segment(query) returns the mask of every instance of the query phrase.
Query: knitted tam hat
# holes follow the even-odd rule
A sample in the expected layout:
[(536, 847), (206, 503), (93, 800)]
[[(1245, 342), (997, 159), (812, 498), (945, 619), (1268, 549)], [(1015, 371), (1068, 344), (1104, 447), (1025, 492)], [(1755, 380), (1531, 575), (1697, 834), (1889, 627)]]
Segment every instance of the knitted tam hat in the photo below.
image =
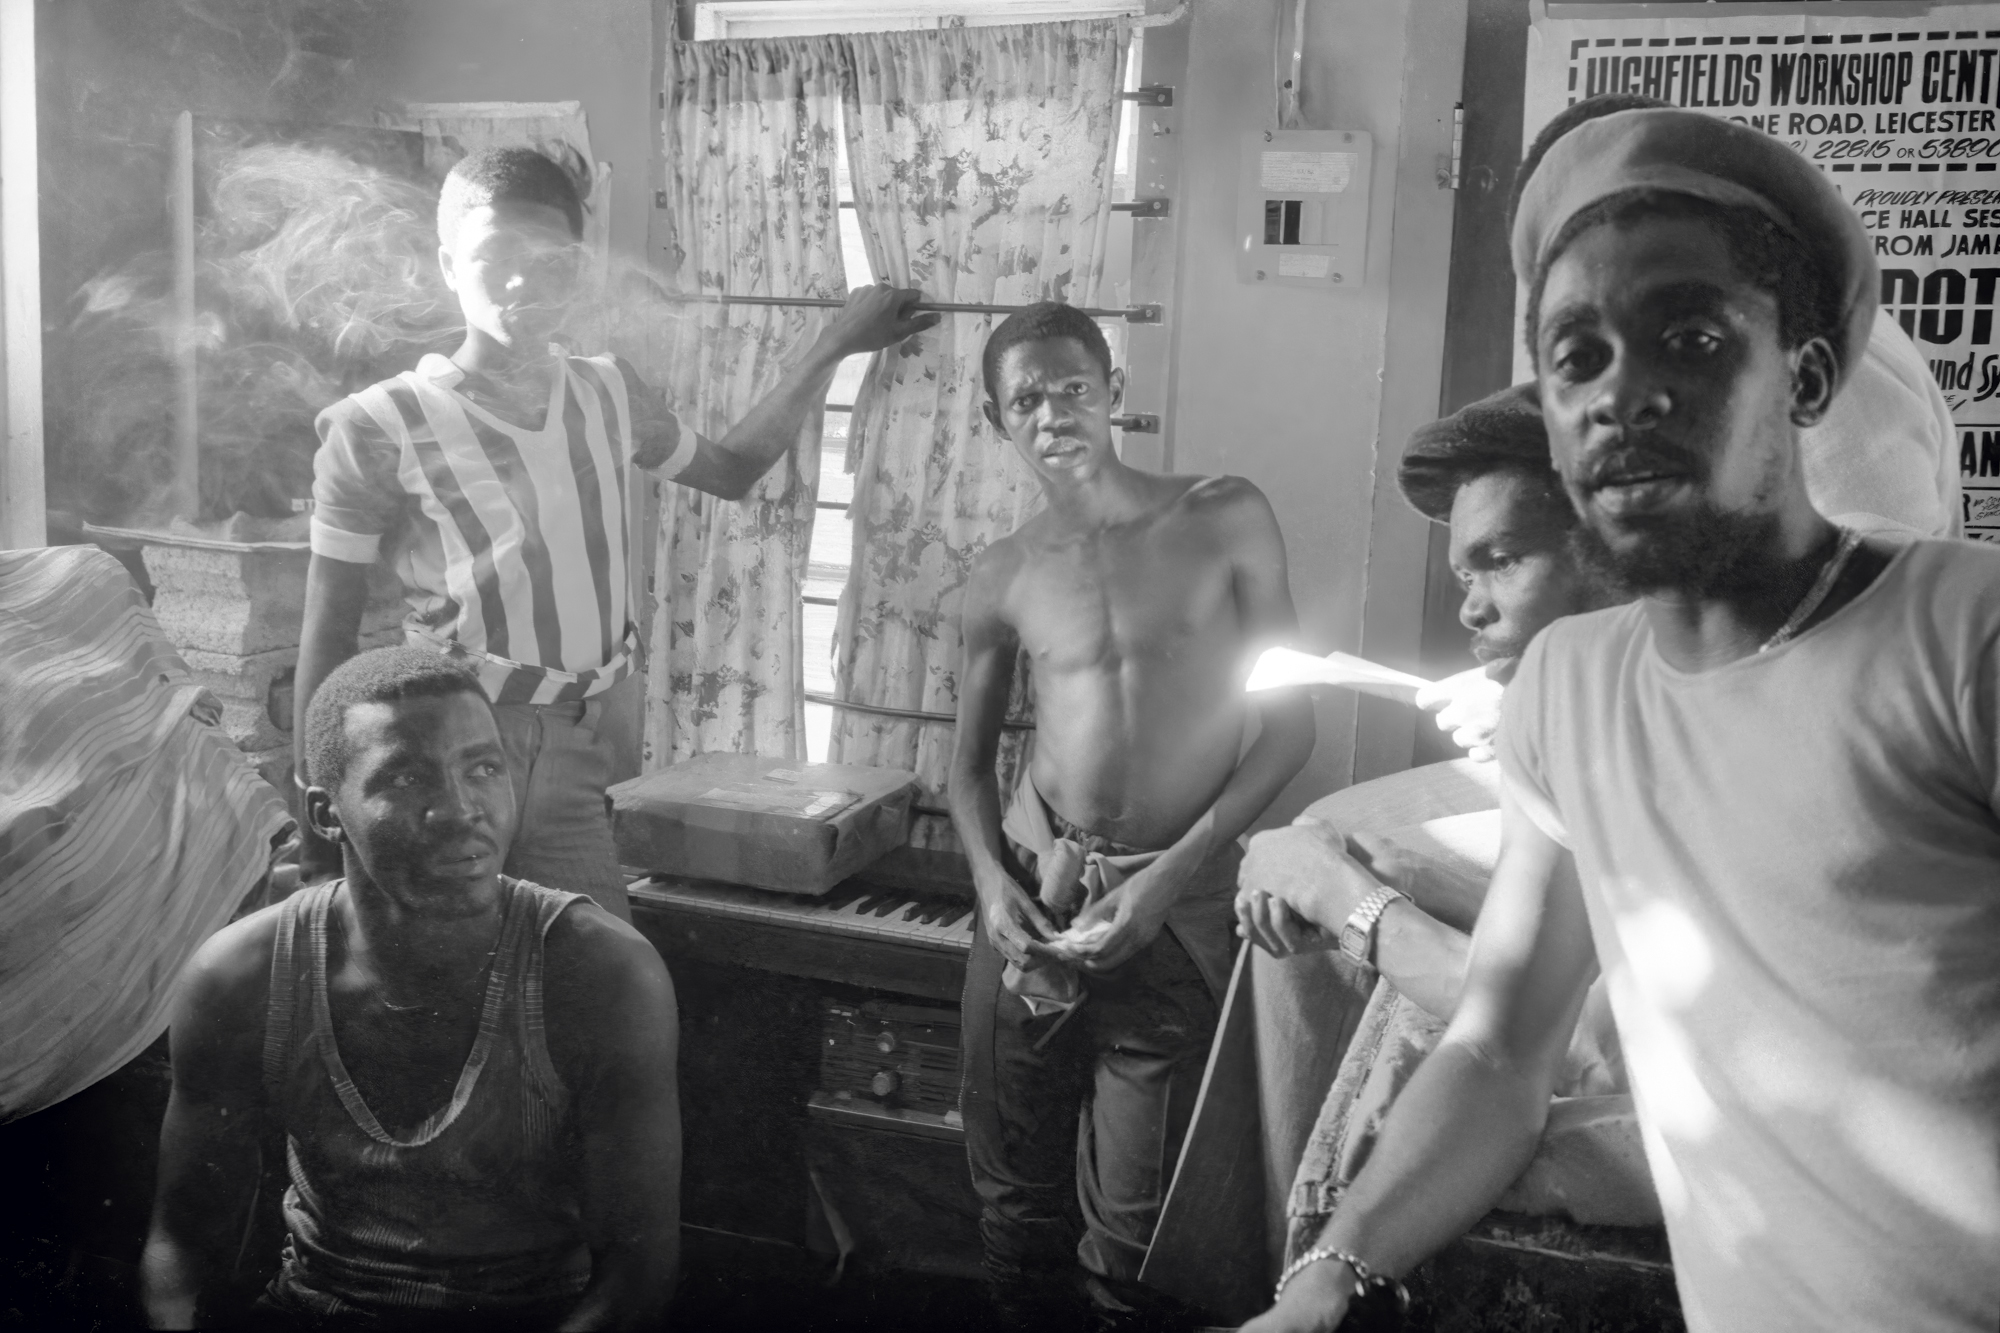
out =
[(1582, 210), (1611, 197), (1642, 189), (1684, 195), (1722, 206), (1753, 208), (1773, 220), (1814, 257), (1838, 295), (1838, 317), (1830, 335), (1841, 381), (1852, 370), (1867, 345), (1878, 297), (1879, 277), (1870, 239), (1855, 213), (1823, 173), (1784, 142), (1744, 125), (1681, 109), (1642, 109), (1614, 113), (1576, 126), (1551, 146), (1523, 189), (1510, 241), (1516, 275), (1526, 283), (1541, 271), (1565, 225)]
[(1412, 435), (1399, 465), (1398, 482), (1405, 497), (1416, 510), (1435, 521), (1448, 523), (1457, 491), (1468, 481), (1494, 471), (1547, 472), (1556, 480), (1536, 385), (1530, 382), (1516, 385), (1467, 405), (1449, 416), (1420, 428)]

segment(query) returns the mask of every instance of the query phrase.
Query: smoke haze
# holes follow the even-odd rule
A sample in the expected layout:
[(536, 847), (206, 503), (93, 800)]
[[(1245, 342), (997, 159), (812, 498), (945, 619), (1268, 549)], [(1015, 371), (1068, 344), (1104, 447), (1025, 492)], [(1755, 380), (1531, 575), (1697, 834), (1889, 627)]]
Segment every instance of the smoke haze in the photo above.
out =
[(67, 471), (81, 490), (70, 498), (87, 520), (131, 526), (161, 525), (171, 472), (176, 345), (185, 338), (198, 367), (201, 518), (210, 522), (241, 513), (282, 519), (310, 490), (315, 415), (340, 396), (411, 365), (424, 351), (447, 346), (459, 327), (457, 308), (437, 271), (433, 187), (418, 181), (421, 145), (391, 132), (326, 131), (331, 142), (263, 142), (239, 127), (199, 126), (195, 321), (184, 331), (178, 321), (167, 249), (150, 249), (85, 281), (69, 305), (70, 319), (49, 341), (76, 383), (66, 437)]

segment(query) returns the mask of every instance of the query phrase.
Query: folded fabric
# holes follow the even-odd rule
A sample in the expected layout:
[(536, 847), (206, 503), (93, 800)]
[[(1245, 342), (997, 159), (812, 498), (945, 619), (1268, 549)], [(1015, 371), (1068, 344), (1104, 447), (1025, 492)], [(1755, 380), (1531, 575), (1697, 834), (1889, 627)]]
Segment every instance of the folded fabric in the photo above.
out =
[(0, 823), (0, 1122), (26, 1115), (76, 1093), (131, 1060), (165, 1030), (175, 980), (196, 947), (226, 921), (269, 869), (272, 837), (290, 822), (282, 801), (217, 726), (221, 706), (194, 682), (119, 562), (92, 547), (0, 552)]
[[(1110, 854), (1086, 849), (1082, 843), (1059, 834), (1029, 772), (1024, 769), (1002, 826), (1004, 834), (1035, 855), (1039, 883), (1038, 898), (1059, 932), (1050, 942), (1060, 947), (1076, 948), (1093, 942), (1107, 927), (1077, 931), (1069, 925), (1079, 913), (1111, 892), (1137, 871), (1156, 861), (1163, 851)], [(1003, 987), (1022, 998), (1032, 1014), (1041, 1017), (1071, 1009), (1083, 998), (1082, 976), (1074, 966), (1052, 960), (1037, 960), (1032, 968), (1010, 963), (1003, 973)]]

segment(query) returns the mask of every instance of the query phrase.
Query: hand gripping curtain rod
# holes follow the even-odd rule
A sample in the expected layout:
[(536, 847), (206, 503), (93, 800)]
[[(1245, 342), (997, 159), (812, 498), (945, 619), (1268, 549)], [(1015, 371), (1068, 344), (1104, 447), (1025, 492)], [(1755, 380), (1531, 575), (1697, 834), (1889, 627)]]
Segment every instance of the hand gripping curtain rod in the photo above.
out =
[[(840, 309), (848, 303), (842, 298), (786, 297), (716, 293), (663, 292), (661, 296), (667, 301), (704, 304), (777, 306)], [(1117, 318), (1133, 324), (1157, 324), (1162, 322), (1162, 307), (1158, 304), (1142, 304), (1124, 308), (1077, 307), (1078, 313), (1094, 318)], [(921, 301), (908, 308), (914, 311), (962, 314), (1014, 314), (1031, 307), (1015, 304), (929, 302)]]

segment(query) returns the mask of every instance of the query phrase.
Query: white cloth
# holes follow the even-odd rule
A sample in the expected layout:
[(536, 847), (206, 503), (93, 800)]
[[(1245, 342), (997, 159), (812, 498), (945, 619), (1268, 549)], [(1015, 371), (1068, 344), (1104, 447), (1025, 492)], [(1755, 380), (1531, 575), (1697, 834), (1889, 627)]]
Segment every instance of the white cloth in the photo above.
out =
[[(1003, 821), (1003, 831), (1017, 844), (1036, 854), (1039, 901), (1059, 931), (1058, 944), (1082, 943), (1070, 924), (1077, 914), (1120, 886), (1130, 875), (1158, 860), (1164, 850), (1109, 854), (1087, 848), (1080, 842), (1059, 834), (1029, 772), (1024, 770)], [(1003, 973), (1003, 986), (1022, 999), (1032, 1014), (1039, 1017), (1073, 1008), (1083, 997), (1082, 977), (1073, 966), (1042, 959), (1032, 969), (1010, 962)]]
[(1801, 455), (1808, 492), (1819, 512), (1862, 532), (1902, 530), (1919, 536), (1958, 537), (1962, 532), (1957, 432), (1948, 405), (1918, 348), (1890, 314), (1878, 311), (1867, 348), (1820, 425), (1801, 432)]
[(1665, 1216), (1689, 1330), (1894, 1329), (1909, 1333), (1991, 1333), (2000, 1319), (2000, 682), (2000, 553), (1970, 543), (1913, 541), (1854, 602), (1786, 646), (1703, 673), (1681, 673), (1660, 660), (1641, 603), (1558, 621), (1535, 640), (1507, 694), (1499, 745), (1504, 782), (1531, 818), (1574, 850)]

